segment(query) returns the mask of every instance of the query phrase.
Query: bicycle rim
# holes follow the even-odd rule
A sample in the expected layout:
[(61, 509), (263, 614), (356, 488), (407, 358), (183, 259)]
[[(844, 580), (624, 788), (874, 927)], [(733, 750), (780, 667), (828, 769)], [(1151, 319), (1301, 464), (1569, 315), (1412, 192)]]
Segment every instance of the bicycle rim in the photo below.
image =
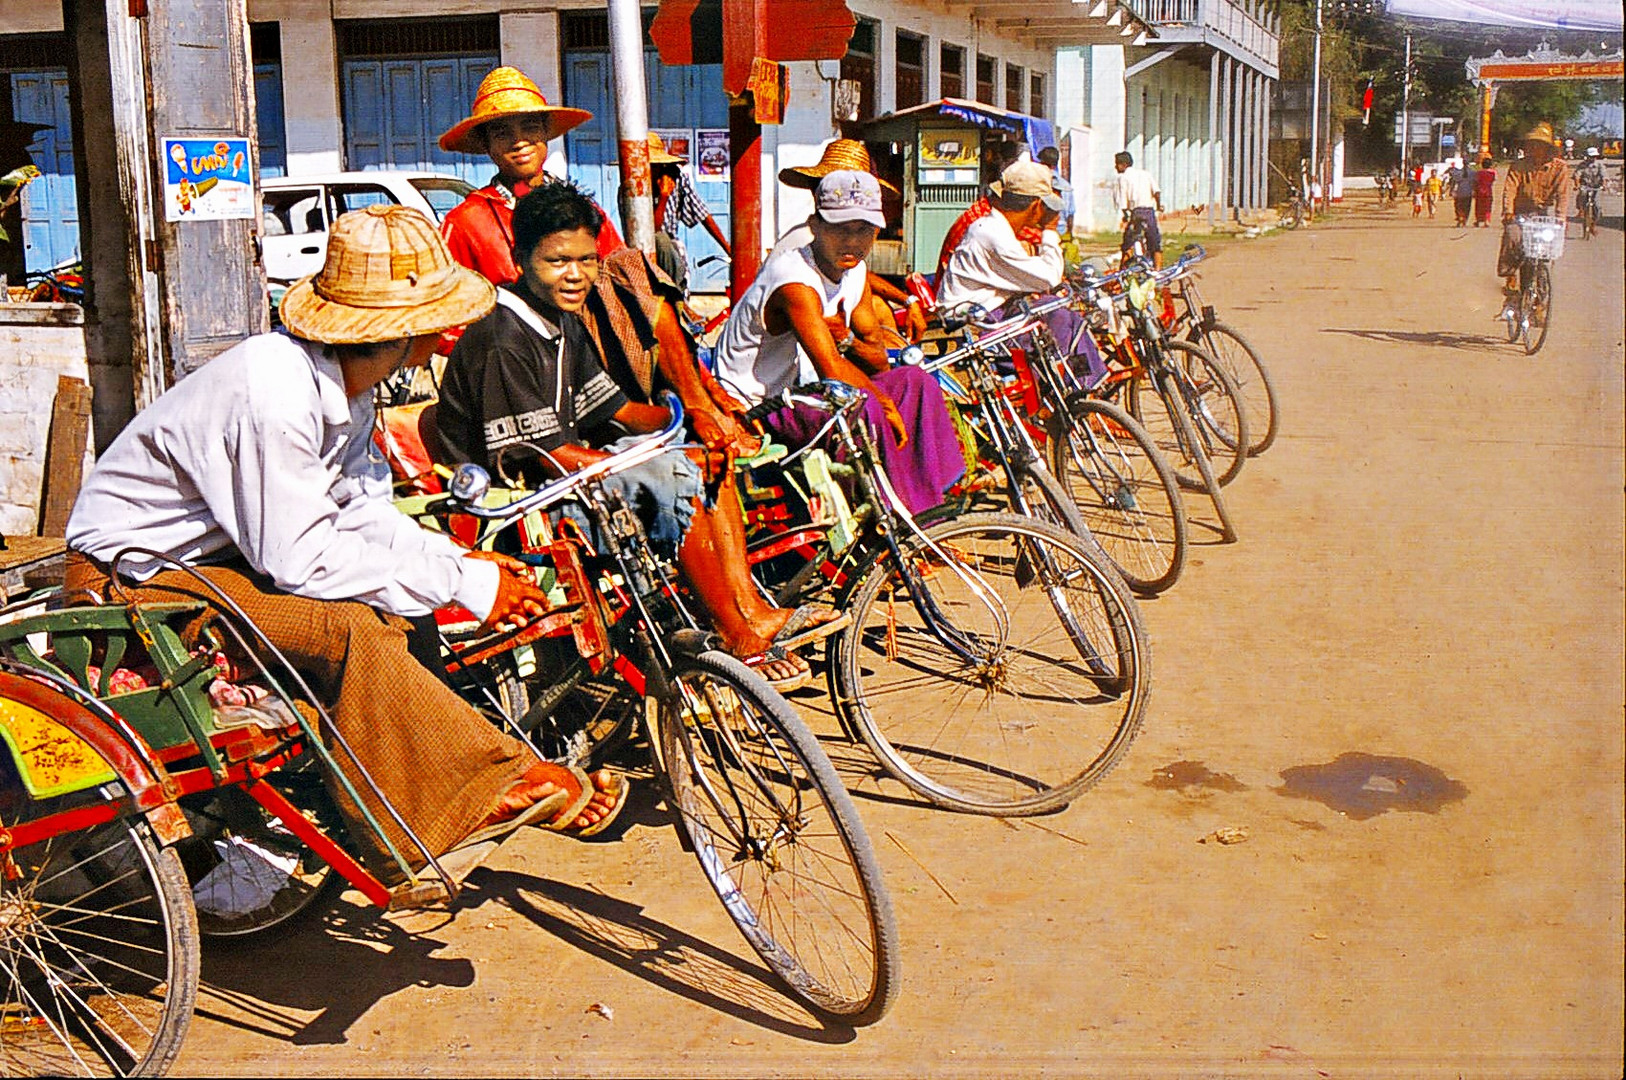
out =
[(1066, 414), (1053, 414), (1048, 449), (1055, 477), (1076, 503), (1093, 537), (1129, 585), (1138, 592), (1157, 593), (1173, 585), (1182, 571), (1188, 541), (1184, 506), (1177, 480), (1143, 428), (1117, 406), (1096, 399), (1074, 400)]
[(1209, 327), (1193, 331), (1194, 336), (1236, 384), (1247, 417), (1250, 434), (1248, 453), (1250, 457), (1260, 455), (1273, 444), (1279, 429), (1279, 405), (1274, 386), (1267, 369), (1253, 346), (1235, 330), (1224, 323), (1216, 323)]
[(191, 1017), (199, 971), (197, 931), (185, 877), (174, 851), (158, 849), (141, 820), (128, 817), (12, 850), (7, 872), (0, 884), (0, 983), (4, 984), (0, 1013), (0, 1073), (7, 1075), (160, 1075), (178, 1053)]
[(896, 926), (874, 854), (850, 799), (824, 753), (786, 701), (744, 665), (720, 652), (679, 659), (672, 676), (677, 698), (662, 705), (660, 719), (663, 759), (679, 821), (710, 884), (746, 940), (793, 995), (815, 1010), (853, 1024), (873, 1023), (889, 1008), (898, 984)]
[(1162, 394), (1147, 376), (1136, 376), (1127, 385), (1127, 399), (1131, 415), (1142, 424), (1173, 471), (1180, 486), (1189, 490), (1205, 491), (1214, 505), (1220, 523), (1222, 538), (1234, 542), (1238, 537), (1210, 459), (1203, 449), (1188, 412), (1176, 400), (1179, 391), (1171, 387)]
[(1544, 346), (1550, 329), (1552, 309), (1552, 291), (1550, 269), (1546, 261), (1539, 264), (1533, 273), (1521, 321), (1523, 340), (1526, 355), (1533, 355)]
[[(911, 573), (904, 575), (889, 552), (872, 562), (852, 600), (853, 623), (836, 644), (842, 680), (839, 704), (888, 772), (927, 800), (952, 809), (998, 815), (1038, 813), (1063, 805), (1108, 774), (1138, 732), (1150, 684), (1149, 645), (1133, 600), (1120, 579), (1086, 546), (1056, 527), (1010, 514), (969, 514), (926, 530), (942, 556), (917, 539), (901, 545)], [(991, 587), (1000, 610), (990, 611), (943, 558), (947, 557)], [(922, 588), (930, 611), (951, 625), (935, 628), (912, 603), (910, 587)], [(945, 633), (972, 647), (969, 657), (947, 642)]]
[(1174, 370), (1174, 381), (1180, 392), (1202, 448), (1211, 461), (1219, 484), (1226, 485), (1236, 478), (1246, 461), (1252, 440), (1251, 426), (1237, 385), (1220, 364), (1205, 350), (1189, 341), (1167, 341), (1164, 346), (1169, 364)]

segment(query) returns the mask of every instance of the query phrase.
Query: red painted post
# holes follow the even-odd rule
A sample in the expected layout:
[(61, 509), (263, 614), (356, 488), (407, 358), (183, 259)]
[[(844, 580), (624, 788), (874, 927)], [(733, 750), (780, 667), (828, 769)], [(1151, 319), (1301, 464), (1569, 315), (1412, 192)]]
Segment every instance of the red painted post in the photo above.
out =
[(754, 280), (761, 264), (762, 249), (762, 195), (761, 128), (755, 119), (753, 104), (747, 96), (741, 103), (730, 106), (730, 155), (732, 160), (731, 195), (731, 300), (736, 303)]

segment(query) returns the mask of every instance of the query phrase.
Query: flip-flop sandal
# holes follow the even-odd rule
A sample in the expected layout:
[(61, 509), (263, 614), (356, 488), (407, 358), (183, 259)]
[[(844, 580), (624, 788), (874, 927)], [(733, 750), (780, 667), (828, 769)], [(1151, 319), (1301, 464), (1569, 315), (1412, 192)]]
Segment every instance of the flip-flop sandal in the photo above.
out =
[(582, 807), (592, 798), (590, 791), (587, 800), (580, 800), (565, 789), (543, 798), (525, 808), (513, 817), (478, 829), (464, 837), (453, 850), (464, 848), (504, 836), (522, 827), (554, 820), (564, 811), (579, 802)]
[[(789, 651), (833, 635), (851, 624), (851, 614), (846, 612), (838, 613), (821, 604), (808, 603), (800, 606), (795, 610), (770, 642), (770, 646)], [(826, 621), (814, 622), (814, 617), (827, 612), (834, 616)]]
[[(561, 826), (556, 830), (580, 839), (592, 838), (605, 832), (614, 824), (628, 803), (631, 792), (631, 785), (628, 778), (621, 774), (614, 774), (617, 784), (614, 799), (609, 809), (600, 820), (580, 828), (571, 828), (567, 825)], [(600, 793), (594, 788), (589, 797), (589, 803), (593, 795)], [(582, 811), (577, 811), (576, 816)]]
[(741, 658), (741, 662), (762, 676), (771, 688), (782, 694), (808, 686), (812, 680), (812, 669), (804, 660), (795, 675), (776, 679), (769, 678), (761, 668), (770, 663), (778, 661), (792, 661), (799, 659), (779, 645), (773, 645), (759, 654), (746, 658)]

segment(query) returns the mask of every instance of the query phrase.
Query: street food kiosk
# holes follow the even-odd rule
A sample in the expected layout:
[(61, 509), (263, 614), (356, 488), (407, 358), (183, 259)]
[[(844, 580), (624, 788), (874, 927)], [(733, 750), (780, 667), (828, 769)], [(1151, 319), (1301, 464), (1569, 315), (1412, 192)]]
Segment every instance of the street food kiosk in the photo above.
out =
[(1035, 156), (1044, 148), (1057, 145), (1054, 128), (1048, 120), (973, 101), (947, 98), (880, 117), (857, 128), (855, 136), (867, 144), (879, 172), (902, 191), (901, 237), (879, 240), (868, 261), (873, 272), (899, 276), (915, 271), (933, 275), (942, 241), (958, 216), (979, 197), (982, 187), (1023, 150)]

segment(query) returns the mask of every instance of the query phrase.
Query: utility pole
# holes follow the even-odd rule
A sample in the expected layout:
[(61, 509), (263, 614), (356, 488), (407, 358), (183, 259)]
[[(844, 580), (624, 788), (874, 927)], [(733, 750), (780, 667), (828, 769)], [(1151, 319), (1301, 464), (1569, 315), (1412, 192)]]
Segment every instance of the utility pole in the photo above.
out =
[(639, 0), (608, 0), (609, 25), (613, 81), (616, 104), (621, 185), (627, 196), (624, 202), (626, 239), (629, 245), (652, 255), (655, 249), (651, 173), (649, 159), (647, 97), (644, 74), (643, 28)]
[(1320, 177), (1318, 165), (1319, 151), (1320, 85), (1322, 52), (1323, 0), (1317, 0), (1313, 61), (1310, 146), (1310, 174), (1314, 177)]
[(1401, 127), (1401, 167), (1403, 171), (1409, 170), (1409, 106), (1411, 83), (1411, 35), (1408, 31), (1405, 38), (1405, 47), (1403, 73), (1403, 101)]

